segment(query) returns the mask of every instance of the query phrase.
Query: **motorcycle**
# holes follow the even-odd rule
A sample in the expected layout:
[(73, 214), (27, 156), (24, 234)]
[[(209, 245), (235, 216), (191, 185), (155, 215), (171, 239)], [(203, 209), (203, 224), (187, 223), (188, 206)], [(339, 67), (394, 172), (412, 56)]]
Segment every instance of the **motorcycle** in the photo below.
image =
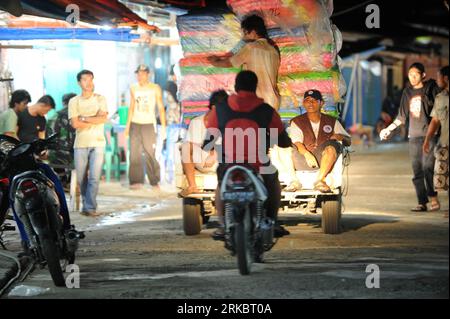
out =
[(51, 136), (44, 140), (39, 140), (29, 143), (21, 143), (16, 139), (0, 134), (0, 176), (9, 178), (9, 198), (18, 218), (24, 227), (28, 240), (23, 239), (24, 247), (43, 269), (47, 264), (52, 280), (56, 286), (65, 286), (63, 270), (67, 264), (73, 264), (75, 260), (75, 253), (78, 247), (78, 240), (84, 238), (84, 233), (76, 231), (73, 225), (66, 231), (63, 227), (63, 218), (59, 213), (60, 203), (53, 183), (39, 167), (38, 155), (53, 145), (56, 135)]
[(240, 274), (247, 275), (251, 273), (251, 267), (253, 262), (263, 262), (263, 258), (264, 252), (269, 251), (274, 245), (274, 220), (266, 215), (264, 204), (267, 199), (267, 190), (264, 185), (262, 177), (251, 168), (241, 165), (233, 165), (226, 170), (220, 186), (220, 195), (224, 203), (225, 246), (232, 254), (237, 256), (237, 261)]
[(9, 187), (9, 180), (6, 178), (1, 178), (0, 181), (0, 246), (5, 250), (7, 250), (3, 240), (3, 233), (7, 231), (15, 231), (15, 227), (5, 221), (12, 218), (8, 215), (9, 209), (8, 191)]

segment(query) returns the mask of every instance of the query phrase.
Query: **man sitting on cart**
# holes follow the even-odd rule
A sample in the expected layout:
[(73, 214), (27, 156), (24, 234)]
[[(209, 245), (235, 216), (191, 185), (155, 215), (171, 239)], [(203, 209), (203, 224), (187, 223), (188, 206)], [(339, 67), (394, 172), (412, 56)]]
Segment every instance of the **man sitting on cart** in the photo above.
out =
[(321, 109), (325, 103), (319, 90), (307, 90), (304, 95), (303, 105), (307, 112), (292, 119), (290, 125), (290, 137), (301, 155), (296, 164), (296, 170), (319, 170), (317, 178), (314, 184), (314, 189), (323, 193), (332, 192), (325, 180), (327, 176), (331, 171), (337, 159), (343, 150), (343, 146), (348, 146), (352, 143), (350, 136), (341, 125), (339, 121), (332, 117), (321, 113)]
[(201, 192), (197, 187), (195, 176), (195, 172), (198, 171), (202, 173), (215, 173), (218, 165), (217, 155), (215, 151), (206, 152), (201, 149), (201, 147), (207, 134), (207, 129), (205, 125), (207, 118), (210, 113), (212, 108), (223, 102), (229, 97), (225, 90), (219, 90), (212, 93), (209, 100), (208, 112), (191, 120), (188, 130), (182, 145), (182, 163), (183, 169), (188, 185), (188, 187), (182, 190), (179, 194), (181, 197), (185, 197), (191, 194)]

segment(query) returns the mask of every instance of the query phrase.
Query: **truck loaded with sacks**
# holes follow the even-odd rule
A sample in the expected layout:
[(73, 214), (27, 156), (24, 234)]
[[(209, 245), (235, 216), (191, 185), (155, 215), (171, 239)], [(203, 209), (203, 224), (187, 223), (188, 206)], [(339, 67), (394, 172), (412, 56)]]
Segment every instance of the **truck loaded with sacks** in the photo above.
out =
[[(346, 85), (341, 72), (339, 52), (342, 46), (342, 36), (338, 29), (331, 21), (333, 6), (333, 0), (226, 0), (229, 10), (192, 12), (177, 17), (177, 25), (184, 57), (179, 62), (180, 76), (178, 80), (178, 98), (181, 104), (184, 125), (186, 129), (192, 119), (207, 112), (209, 99), (212, 92), (223, 89), (230, 94), (234, 93), (234, 84), (236, 75), (242, 68), (213, 66), (208, 58), (213, 55), (225, 57), (234, 55), (244, 45), (240, 25), (241, 20), (248, 15), (255, 14), (263, 18), (268, 32), (268, 37), (277, 48), (280, 55), (277, 87), (281, 97), (278, 111), (286, 127), (293, 118), (306, 112), (302, 105), (304, 93), (309, 90), (317, 90), (322, 93), (324, 104), (322, 112), (339, 119), (341, 106), (346, 92)], [(339, 157), (333, 170), (326, 179), (332, 190), (330, 194), (322, 194), (312, 189), (315, 171), (294, 171), (303, 186), (301, 190), (294, 192), (282, 192), (282, 209), (293, 208), (301, 208), (308, 212), (315, 212), (318, 208), (322, 213), (322, 227), (325, 233), (340, 233), (341, 201), (343, 190), (343, 171), (347, 162), (345, 153)], [(195, 177), (199, 191), (183, 198), (183, 219), (184, 230), (187, 235), (197, 235), (215, 212), (214, 201), (217, 178), (215, 174), (196, 172)], [(280, 182), (283, 186), (288, 185), (292, 175), (292, 150), (276, 148), (270, 151), (271, 162), (278, 169)], [(181, 163), (182, 155), (177, 153), (176, 176), (177, 187), (181, 189), (188, 187)]]

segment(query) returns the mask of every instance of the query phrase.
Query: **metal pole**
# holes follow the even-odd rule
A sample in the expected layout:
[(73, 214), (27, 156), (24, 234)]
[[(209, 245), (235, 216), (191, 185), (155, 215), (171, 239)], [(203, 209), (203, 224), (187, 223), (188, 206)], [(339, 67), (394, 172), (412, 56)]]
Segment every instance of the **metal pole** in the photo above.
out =
[(358, 124), (362, 124), (363, 120), (363, 96), (362, 85), (363, 87), (362, 80), (362, 69), (358, 62), (358, 65), (358, 109)]
[[(355, 67), (357, 64), (359, 59), (359, 55), (357, 54), (356, 53), (355, 58), (354, 63), (353, 63), (351, 76), (350, 81), (348, 86), (348, 90), (346, 96), (343, 113), (342, 120), (345, 121), (349, 106), (350, 99), (353, 87), (355, 75), (356, 68)], [(355, 102), (356, 101), (352, 102), (355, 103)]]

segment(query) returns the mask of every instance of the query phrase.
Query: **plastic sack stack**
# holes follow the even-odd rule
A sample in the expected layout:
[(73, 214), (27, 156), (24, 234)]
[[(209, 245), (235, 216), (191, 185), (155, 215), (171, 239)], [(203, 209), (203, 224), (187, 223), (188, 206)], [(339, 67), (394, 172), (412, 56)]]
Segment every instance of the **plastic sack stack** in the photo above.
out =
[(177, 24), (184, 56), (180, 61), (181, 82), (179, 85), (179, 97), (183, 110), (183, 121), (186, 126), (194, 116), (198, 116), (207, 111), (207, 107), (211, 93), (216, 90), (223, 89), (229, 92), (233, 92), (235, 76), (241, 69), (231, 68), (218, 68), (213, 66), (208, 62), (207, 57), (211, 55), (226, 56), (237, 50), (240, 42), (240, 22), (233, 13), (226, 14), (190, 15), (179, 16), (177, 19)]
[[(283, 118), (288, 118), (292, 116), (301, 104), (304, 92), (310, 89), (316, 89), (322, 92), (325, 100), (324, 112), (334, 116), (338, 115), (336, 104), (341, 102), (346, 89), (338, 64), (338, 58), (337, 54), (342, 44), (342, 39), (339, 32), (335, 26), (331, 25), (329, 17), (332, 11), (332, 1), (320, 0), (227, 0), (227, 4), (240, 19), (249, 14), (256, 14), (262, 17), (265, 21), (269, 36), (279, 48), (281, 58), (279, 72), (278, 87), (282, 97), (280, 112)], [(300, 113), (305, 112), (302, 107)]]
[(177, 24), (184, 56), (180, 61), (181, 81), (179, 85), (179, 99), (183, 108), (184, 123), (188, 124), (193, 117), (203, 114), (207, 109), (208, 101), (211, 93), (216, 90), (223, 89), (229, 92), (233, 92), (235, 76), (241, 70), (236, 68), (218, 68), (211, 65), (206, 58), (211, 55), (227, 56), (235, 52), (242, 46), (240, 27), (240, 20), (248, 14), (256, 14), (264, 18), (269, 38), (273, 40), (279, 49), (281, 58), (279, 71), (278, 86), (281, 96), (280, 115), (284, 120), (288, 120), (305, 111), (301, 107), (304, 91), (312, 89), (320, 90), (325, 100), (324, 112), (334, 116), (338, 115), (336, 104), (342, 101), (346, 88), (338, 64), (339, 57), (337, 55), (342, 45), (342, 38), (337, 27), (331, 24), (329, 18), (332, 12), (332, 0), (227, 0), (228, 7), (235, 13), (217, 14), (190, 14), (177, 17)]

